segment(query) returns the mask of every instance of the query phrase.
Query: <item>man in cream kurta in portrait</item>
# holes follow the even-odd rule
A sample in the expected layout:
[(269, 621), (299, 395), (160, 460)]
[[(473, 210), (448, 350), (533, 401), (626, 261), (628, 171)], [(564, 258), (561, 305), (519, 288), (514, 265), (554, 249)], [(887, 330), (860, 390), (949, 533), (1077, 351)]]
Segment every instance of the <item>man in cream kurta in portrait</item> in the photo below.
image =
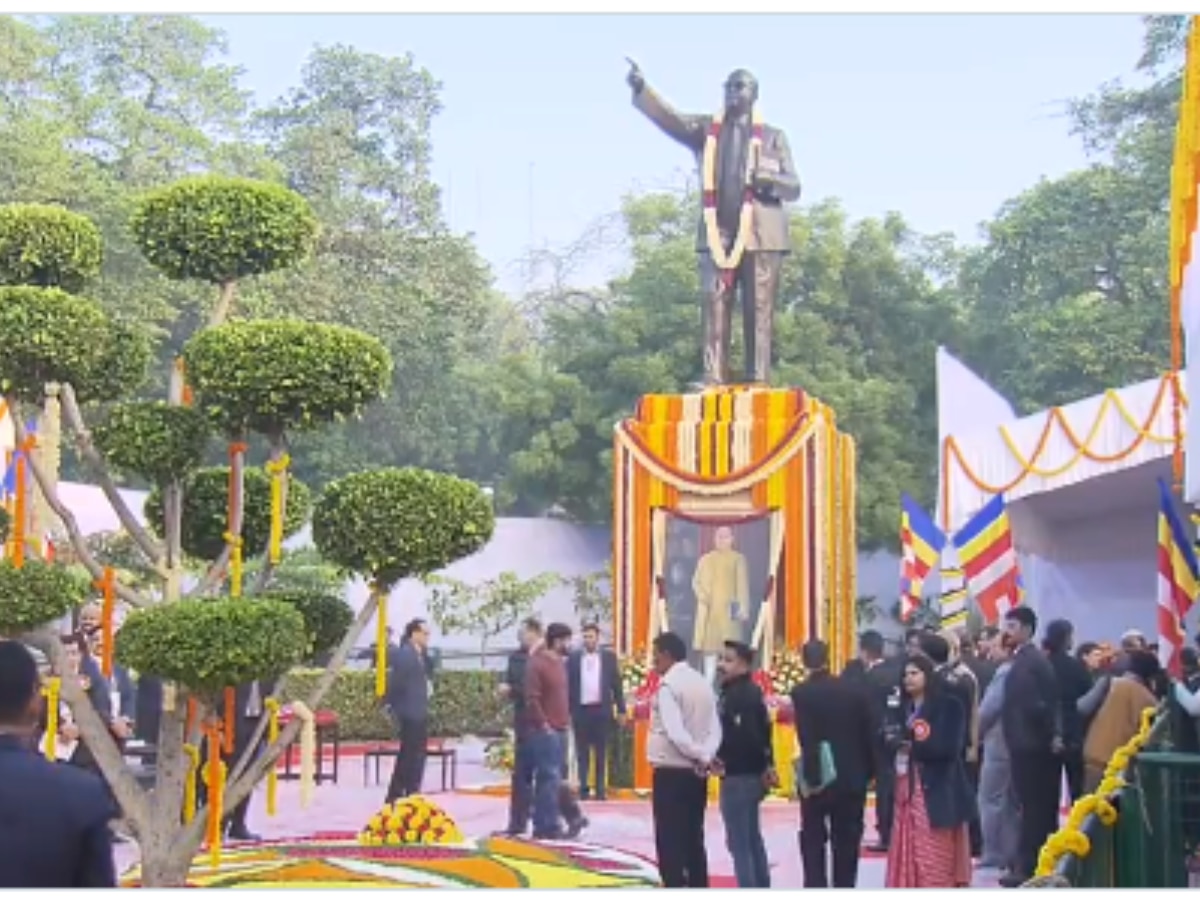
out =
[(703, 655), (705, 675), (715, 679), (717, 658), (727, 641), (744, 641), (750, 614), (748, 566), (745, 556), (734, 548), (734, 532), (730, 526), (719, 526), (713, 534), (713, 549), (699, 558), (693, 579), (693, 588), (697, 602), (694, 633), (693, 649)]

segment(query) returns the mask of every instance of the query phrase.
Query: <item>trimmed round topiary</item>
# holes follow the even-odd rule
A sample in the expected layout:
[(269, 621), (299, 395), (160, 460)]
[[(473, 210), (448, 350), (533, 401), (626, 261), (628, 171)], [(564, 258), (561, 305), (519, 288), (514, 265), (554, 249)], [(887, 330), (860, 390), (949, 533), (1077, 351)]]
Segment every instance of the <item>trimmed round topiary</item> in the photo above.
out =
[(382, 343), (368, 334), (340, 326), (294, 320), (263, 320), (229, 323), (202, 331), (184, 347), (184, 361), (197, 406), (208, 411), (220, 428), (232, 435), (253, 431), (276, 435), (289, 430), (306, 430), (361, 413), (366, 405), (384, 395), (392, 375), (392, 358)]
[(100, 306), (93, 301), (72, 295), (56, 288), (16, 287), (0, 287), (0, 330), (4, 343), (0, 358), (0, 391), (39, 404), (44, 397), (44, 387), (49, 382), (70, 382), (80, 395), (91, 394), (95, 388), (94, 376), (101, 372), (109, 347), (110, 321)]
[(74, 294), (99, 275), (103, 256), (102, 236), (96, 225), (87, 217), (56, 206), (14, 203), (0, 206), (0, 285), (47, 287), (56, 287)]
[(256, 599), (192, 600), (161, 604), (129, 614), (117, 635), (114, 655), (125, 667), (183, 685), (204, 697), (213, 698), (226, 687), (235, 687), (257, 679), (270, 680), (279, 677), (303, 658), (310, 642), (301, 613), (285, 602)]
[[(199, 469), (189, 474), (183, 481), (182, 548), (189, 556), (208, 561), (216, 560), (224, 550), (227, 524), (229, 468), (224, 466)], [(244, 471), (242, 547), (244, 557), (258, 555), (266, 549), (270, 536), (270, 475), (262, 468), (247, 466)], [(308, 520), (312, 505), (311, 492), (303, 482), (289, 476), (283, 536), (288, 537), (302, 529)], [(161, 491), (156, 487), (149, 493), (144, 506), (144, 515), (152, 530), (162, 538), (164, 522)]]
[(16, 568), (10, 559), (0, 560), (0, 634), (14, 635), (41, 627), (60, 618), (86, 601), (90, 590), (89, 582), (68, 566), (50, 564), (37, 559), (26, 559), (22, 568)]
[(111, 409), (105, 422), (94, 429), (95, 442), (110, 464), (123, 471), (136, 474), (161, 487), (201, 467), (210, 435), (209, 421), (203, 413), (191, 407), (174, 406), (162, 401), (122, 402)]
[(312, 526), (313, 540), (322, 556), (346, 570), (375, 580), (388, 587), (407, 577), (428, 575), (480, 550), (492, 536), (495, 524), (491, 501), (476, 484), (449, 475), (413, 468), (386, 468), (355, 473), (329, 483), (314, 510)]
[(144, 384), (155, 353), (149, 335), (143, 328), (118, 320), (110, 321), (107, 335), (102, 338), (98, 334), (96, 339), (103, 341), (102, 360), (97, 371), (91, 375), (86, 384), (74, 386), (81, 398), (92, 400), (111, 400), (130, 395)]
[(207, 175), (186, 178), (144, 195), (137, 204), (130, 228), (145, 258), (168, 277), (177, 280), (195, 279), (220, 284), (281, 269), (302, 261), (313, 250), (319, 225), (307, 201), (295, 192), (279, 185), (254, 180)]
[(326, 592), (272, 589), (259, 596), (263, 599), (277, 600), (295, 608), (303, 616), (310, 643), (310, 650), (304, 661), (310, 662), (336, 650), (348, 632), (354, 620), (354, 612), (342, 597)]

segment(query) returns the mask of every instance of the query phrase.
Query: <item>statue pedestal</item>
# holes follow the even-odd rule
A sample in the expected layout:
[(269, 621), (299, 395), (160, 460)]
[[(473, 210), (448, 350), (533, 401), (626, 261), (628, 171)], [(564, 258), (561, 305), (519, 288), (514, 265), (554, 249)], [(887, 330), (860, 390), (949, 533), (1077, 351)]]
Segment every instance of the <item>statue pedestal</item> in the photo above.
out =
[[(616, 425), (614, 450), (613, 585), (615, 642), (619, 655), (649, 658), (651, 641), (661, 631), (674, 630), (693, 648), (693, 664), (709, 667), (725, 639), (742, 639), (756, 648), (760, 665), (767, 669), (778, 652), (795, 652), (806, 640), (817, 638), (829, 641), (834, 669), (853, 656), (855, 648), (855, 451), (853, 438), (838, 431), (834, 411), (799, 389), (774, 389), (758, 386), (724, 386), (684, 395), (647, 395), (640, 400), (634, 415)], [(635, 742), (635, 786), (650, 787), (643, 732)]]

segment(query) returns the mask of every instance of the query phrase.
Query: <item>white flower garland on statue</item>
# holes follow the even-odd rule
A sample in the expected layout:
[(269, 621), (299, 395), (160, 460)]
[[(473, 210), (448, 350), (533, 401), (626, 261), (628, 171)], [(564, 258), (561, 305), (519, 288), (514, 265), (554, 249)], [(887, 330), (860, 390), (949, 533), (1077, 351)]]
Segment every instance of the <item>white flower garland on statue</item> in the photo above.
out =
[(719, 141), (724, 119), (724, 112), (715, 113), (706, 137), (702, 159), (702, 198), (703, 220), (709, 251), (714, 263), (726, 279), (730, 279), (740, 263), (746, 247), (753, 217), (753, 176), (757, 168), (763, 141), (763, 120), (757, 109), (751, 109), (751, 138), (747, 154), (744, 190), (738, 228), (731, 248), (727, 251), (722, 240), (717, 220), (717, 161)]

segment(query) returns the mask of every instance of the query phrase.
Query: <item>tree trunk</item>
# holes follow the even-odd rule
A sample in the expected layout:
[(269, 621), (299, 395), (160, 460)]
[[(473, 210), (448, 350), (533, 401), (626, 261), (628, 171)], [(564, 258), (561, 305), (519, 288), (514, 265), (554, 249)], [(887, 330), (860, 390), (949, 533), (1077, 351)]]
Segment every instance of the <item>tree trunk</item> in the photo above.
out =
[(186, 847), (178, 847), (178, 843), (171, 840), (172, 833), (156, 832), (141, 839), (139, 843), (141, 854), (141, 886), (148, 888), (172, 888), (185, 887), (195, 851), (185, 852)]
[(219, 291), (217, 301), (209, 320), (208, 327), (215, 327), (224, 323), (231, 312), (236, 298), (238, 285), (236, 281), (228, 281), (219, 285)]

